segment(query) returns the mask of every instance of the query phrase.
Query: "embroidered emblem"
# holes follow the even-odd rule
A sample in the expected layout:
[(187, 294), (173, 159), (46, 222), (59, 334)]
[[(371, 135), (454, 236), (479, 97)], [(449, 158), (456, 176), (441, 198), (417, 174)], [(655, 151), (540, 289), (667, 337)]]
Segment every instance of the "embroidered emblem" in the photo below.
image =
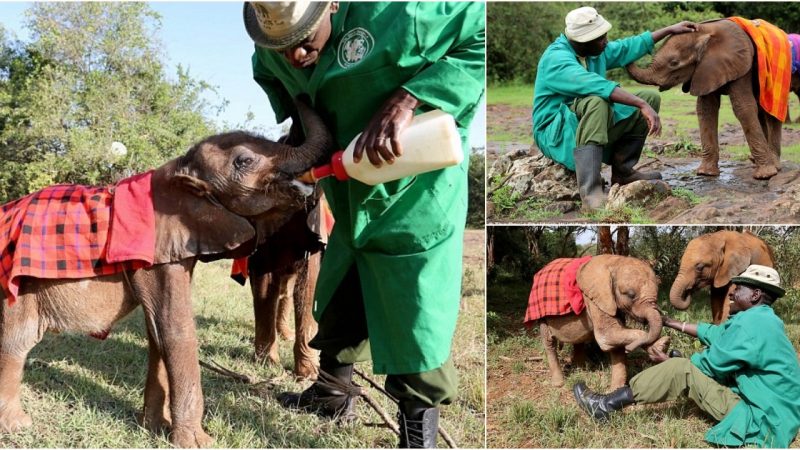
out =
[(355, 65), (362, 61), (372, 50), (374, 46), (374, 40), (371, 34), (366, 30), (362, 28), (356, 28), (347, 32), (342, 38), (340, 42), (337, 54), (338, 58), (338, 62), (341, 67), (346, 69)]

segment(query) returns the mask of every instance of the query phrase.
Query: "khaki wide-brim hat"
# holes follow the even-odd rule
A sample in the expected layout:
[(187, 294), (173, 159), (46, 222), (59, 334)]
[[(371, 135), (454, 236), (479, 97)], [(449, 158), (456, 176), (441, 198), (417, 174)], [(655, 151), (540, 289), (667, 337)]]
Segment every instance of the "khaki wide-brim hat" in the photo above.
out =
[(245, 27), (250, 37), (259, 46), (271, 49), (280, 50), (292, 47), (300, 43), (316, 30), (329, 8), (331, 2), (314, 2), (306, 0), (296, 1), (264, 2), (245, 2), (243, 12)]
[(564, 33), (569, 40), (582, 43), (591, 41), (600, 37), (608, 32), (613, 27), (610, 23), (592, 7), (582, 7), (568, 12), (565, 20), (566, 26)]
[(749, 266), (743, 273), (731, 279), (731, 283), (746, 285), (756, 287), (764, 290), (772, 294), (777, 298), (781, 297), (785, 294), (785, 290), (780, 285), (780, 278), (778, 272), (773, 268), (761, 265), (754, 265)]

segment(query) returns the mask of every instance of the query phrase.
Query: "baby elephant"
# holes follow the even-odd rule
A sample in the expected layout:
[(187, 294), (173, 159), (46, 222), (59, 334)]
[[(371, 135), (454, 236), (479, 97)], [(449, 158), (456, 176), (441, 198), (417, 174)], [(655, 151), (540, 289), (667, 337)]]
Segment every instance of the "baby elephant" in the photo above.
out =
[(310, 108), (297, 104), (309, 134), (304, 144), (294, 147), (240, 132), (213, 136), (199, 143), (184, 155), (150, 172), (124, 180), (110, 189), (65, 185), (50, 187), (0, 207), (0, 286), (4, 290), (0, 298), (0, 431), (11, 432), (31, 425), (31, 419), (23, 410), (19, 394), (26, 356), (47, 331), (70, 331), (104, 336), (116, 322), (141, 304), (146, 322), (149, 351), (147, 382), (144, 389), (143, 425), (149, 429), (170, 428), (172, 445), (183, 447), (206, 446), (212, 441), (202, 428), (203, 400), (196, 333), (191, 302), (191, 278), (196, 262), (245, 257), (303, 206), (313, 188), (294, 180), (331, 149), (333, 139)]
[[(550, 370), (552, 385), (560, 386), (564, 385), (564, 377), (557, 358), (556, 341), (578, 345), (595, 340), (603, 351), (611, 354), (611, 390), (621, 387), (626, 383), (626, 354), (642, 346), (663, 349), (668, 345), (668, 337), (659, 339), (662, 327), (662, 318), (657, 306), (658, 279), (649, 264), (635, 258), (611, 255), (601, 255), (579, 258), (560, 258), (549, 263), (535, 275), (526, 313), (525, 324), (529, 327), (538, 322)], [(648, 325), (650, 331), (628, 328), (624, 325), (626, 316)]]

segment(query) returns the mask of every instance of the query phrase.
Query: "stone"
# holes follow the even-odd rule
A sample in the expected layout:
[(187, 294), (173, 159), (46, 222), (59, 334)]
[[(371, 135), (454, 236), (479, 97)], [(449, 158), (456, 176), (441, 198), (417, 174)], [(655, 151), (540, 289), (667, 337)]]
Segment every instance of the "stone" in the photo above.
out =
[(619, 209), (625, 206), (640, 207), (646, 207), (654, 205), (671, 194), (671, 189), (667, 183), (661, 180), (639, 180), (623, 186), (618, 184), (614, 184), (609, 191), (607, 205), (607, 209)]

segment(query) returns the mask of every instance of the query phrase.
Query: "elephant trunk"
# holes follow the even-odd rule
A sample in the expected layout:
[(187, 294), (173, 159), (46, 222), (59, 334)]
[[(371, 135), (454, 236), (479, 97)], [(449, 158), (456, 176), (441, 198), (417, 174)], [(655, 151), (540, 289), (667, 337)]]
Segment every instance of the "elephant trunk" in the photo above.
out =
[(652, 64), (645, 68), (640, 68), (633, 63), (631, 63), (625, 67), (630, 76), (636, 81), (642, 84), (653, 85), (660, 85), (659, 81), (658, 81), (656, 76), (656, 72)]
[(321, 119), (311, 107), (298, 100), (295, 104), (306, 133), (305, 143), (297, 147), (285, 145), (281, 146), (280, 168), (283, 172), (296, 174), (305, 171), (331, 153), (335, 145), (333, 137)]
[(625, 347), (626, 352), (630, 352), (642, 346), (652, 345), (660, 337), (663, 325), (663, 321), (660, 311), (655, 306), (655, 300), (651, 303), (647, 303), (650, 305), (643, 313), (635, 315), (641, 318), (647, 323), (648, 329), (647, 335), (643, 338), (632, 342)]
[(689, 282), (685, 281), (685, 277), (680, 273), (676, 278), (671, 287), (669, 296), (671, 305), (680, 310), (684, 310), (688, 308), (691, 302), (691, 289), (689, 289)]

